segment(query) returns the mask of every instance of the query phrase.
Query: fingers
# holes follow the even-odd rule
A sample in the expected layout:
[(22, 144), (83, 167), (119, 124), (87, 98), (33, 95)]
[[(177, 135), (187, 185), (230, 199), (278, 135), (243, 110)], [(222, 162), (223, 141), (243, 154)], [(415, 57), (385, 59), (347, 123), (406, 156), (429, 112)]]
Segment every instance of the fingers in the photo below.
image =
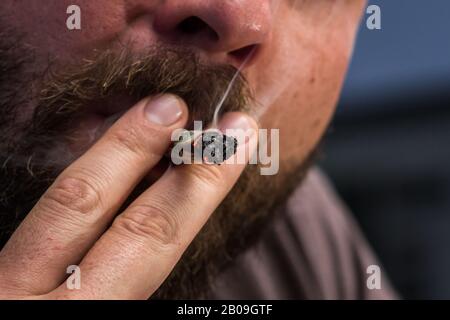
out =
[(57, 287), (64, 278), (67, 266), (78, 263), (87, 251), (105, 230), (124, 201), (142, 178), (161, 158), (171, 143), (170, 137), (173, 130), (184, 126), (187, 120), (187, 108), (181, 100), (171, 95), (167, 95), (144, 100), (137, 104), (112, 126), (104, 136), (88, 151), (63, 172), (39, 201), (9, 241), (0, 255), (0, 272), (28, 283), (22, 285), (34, 294), (47, 292)]
[[(82, 277), (81, 290), (68, 291), (62, 285), (55, 294), (64, 294), (72, 298), (131, 299), (147, 298), (161, 285), (192, 240), (235, 183), (245, 167), (245, 163), (235, 164), (236, 155), (220, 166), (203, 164), (174, 167), (169, 170), (116, 219), (110, 228), (99, 240), (82, 261), (80, 266)], [(256, 149), (257, 131), (256, 123), (246, 115), (239, 113), (227, 114), (222, 121), (221, 128), (234, 128), (251, 129), (252, 134), (246, 142), (239, 144), (238, 153), (246, 148), (249, 156)]]

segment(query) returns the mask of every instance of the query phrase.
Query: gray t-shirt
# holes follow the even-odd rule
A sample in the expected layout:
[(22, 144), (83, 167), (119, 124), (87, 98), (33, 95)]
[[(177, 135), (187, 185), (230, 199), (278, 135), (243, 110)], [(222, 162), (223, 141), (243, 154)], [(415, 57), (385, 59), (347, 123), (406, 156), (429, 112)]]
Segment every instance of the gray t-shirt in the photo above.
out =
[(336, 195), (326, 178), (317, 168), (313, 168), (299, 188), (297, 188), (257, 243), (236, 259), (230, 267), (219, 276), (209, 296), (212, 299), (395, 299), (396, 295), (390, 285), (385, 273), (381, 268), (381, 289), (369, 289), (367, 285), (368, 274), (366, 269), (372, 265), (380, 265), (362, 235), (359, 228), (346, 208)]

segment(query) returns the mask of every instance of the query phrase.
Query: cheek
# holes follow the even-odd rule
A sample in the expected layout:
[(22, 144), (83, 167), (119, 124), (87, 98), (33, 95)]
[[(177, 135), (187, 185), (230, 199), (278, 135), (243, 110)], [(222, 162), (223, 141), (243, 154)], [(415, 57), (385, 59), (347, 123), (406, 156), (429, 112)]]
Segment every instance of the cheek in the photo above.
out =
[(279, 116), (271, 120), (269, 113), (266, 118), (267, 124), (280, 128), (281, 148), (286, 151), (282, 155), (285, 159), (302, 160), (307, 157), (316, 146), (327, 127), (334, 112), (341, 89), (345, 72), (347, 68), (347, 58), (344, 56), (337, 56), (335, 50), (334, 53), (321, 51), (311, 56), (309, 71), (303, 76), (298, 78), (294, 83), (276, 102), (272, 108)]
[(271, 48), (266, 48), (265, 58), (260, 61), (261, 65), (256, 67), (254, 71), (250, 76), (256, 84), (256, 97), (259, 104), (259, 120), (263, 128), (280, 128), (280, 152), (282, 161), (296, 163), (306, 158), (315, 147), (323, 134), (334, 112), (341, 88), (351, 52), (353, 38), (343, 32), (333, 31), (328, 33), (319, 34), (297, 33), (295, 37), (288, 37), (288, 33), (278, 33), (278, 38), (274, 37)]
[(332, 63), (321, 54), (312, 63), (309, 71), (302, 74), (302, 76), (293, 80), (293, 85), (289, 86), (261, 118), (261, 126), (268, 128), (280, 128), (280, 146), (281, 158), (285, 161), (292, 161), (297, 162), (305, 159), (316, 146), (327, 127), (334, 112), (341, 87), (342, 82), (342, 78), (346, 68), (346, 64), (343, 60)]
[[(27, 44), (34, 48), (37, 57), (43, 65), (48, 62), (48, 58), (58, 57), (60, 62), (66, 62), (72, 58), (86, 52), (115, 35), (123, 26), (125, 22), (125, 15), (119, 1), (101, 0), (92, 1), (88, 0), (46, 0), (46, 6), (39, 1), (31, 1), (1, 0), (10, 2), (5, 17), (9, 25), (23, 35)], [(73, 4), (79, 5), (81, 12), (81, 30), (68, 30), (66, 22), (70, 15), (66, 12), (68, 7)]]

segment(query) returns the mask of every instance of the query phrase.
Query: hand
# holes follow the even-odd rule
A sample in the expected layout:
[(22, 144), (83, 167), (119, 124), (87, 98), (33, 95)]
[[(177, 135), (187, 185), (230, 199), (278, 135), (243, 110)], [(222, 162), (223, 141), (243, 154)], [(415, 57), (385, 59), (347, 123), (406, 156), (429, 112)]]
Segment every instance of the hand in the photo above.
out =
[[(186, 125), (188, 113), (185, 103), (173, 96), (165, 95), (157, 98), (146, 98), (131, 109), (109, 129), (99, 141), (60, 175), (27, 216), (0, 253), (0, 298), (21, 299), (145, 299), (151, 296), (167, 277), (190, 243), (235, 183), (245, 166), (241, 164), (211, 165), (188, 165), (169, 168), (164, 175), (143, 193), (123, 212), (116, 213), (138, 183), (159, 161), (169, 147), (171, 132)], [(224, 116), (220, 124), (221, 129), (230, 128), (257, 129), (256, 123), (246, 115), (239, 113), (229, 113)], [(69, 290), (66, 285), (66, 270), (69, 265), (79, 265), (81, 273), (81, 289)], [(250, 142), (255, 140), (257, 135), (253, 135)]]

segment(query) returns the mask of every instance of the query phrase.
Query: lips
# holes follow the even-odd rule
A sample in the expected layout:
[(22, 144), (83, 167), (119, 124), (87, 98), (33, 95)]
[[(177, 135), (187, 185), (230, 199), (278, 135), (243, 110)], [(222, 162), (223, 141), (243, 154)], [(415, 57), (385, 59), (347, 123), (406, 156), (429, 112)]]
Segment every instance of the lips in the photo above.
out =
[(69, 135), (68, 143), (69, 149), (74, 155), (78, 157), (89, 149), (121, 116), (137, 103), (137, 99), (124, 95), (118, 95), (113, 98), (109, 98), (102, 101), (94, 102), (90, 103), (85, 107), (84, 112), (78, 119), (78, 123), (74, 125), (75, 129)]
[(127, 94), (118, 94), (103, 100), (94, 103), (90, 103), (87, 107), (87, 112), (92, 112), (97, 114), (106, 118), (119, 114), (123, 114), (127, 111), (138, 102), (138, 99), (131, 96)]
[[(70, 135), (68, 142), (69, 149), (73, 154), (76, 159), (86, 152), (119, 118), (136, 104), (138, 100), (126, 95), (118, 95), (102, 102), (92, 103), (87, 106), (85, 112), (80, 119), (75, 129)], [(148, 172), (144, 178), (145, 182), (149, 186), (159, 179), (166, 170), (170, 163), (168, 159), (163, 158), (152, 170)], [(111, 155), (114, 156), (114, 150), (111, 150)]]

